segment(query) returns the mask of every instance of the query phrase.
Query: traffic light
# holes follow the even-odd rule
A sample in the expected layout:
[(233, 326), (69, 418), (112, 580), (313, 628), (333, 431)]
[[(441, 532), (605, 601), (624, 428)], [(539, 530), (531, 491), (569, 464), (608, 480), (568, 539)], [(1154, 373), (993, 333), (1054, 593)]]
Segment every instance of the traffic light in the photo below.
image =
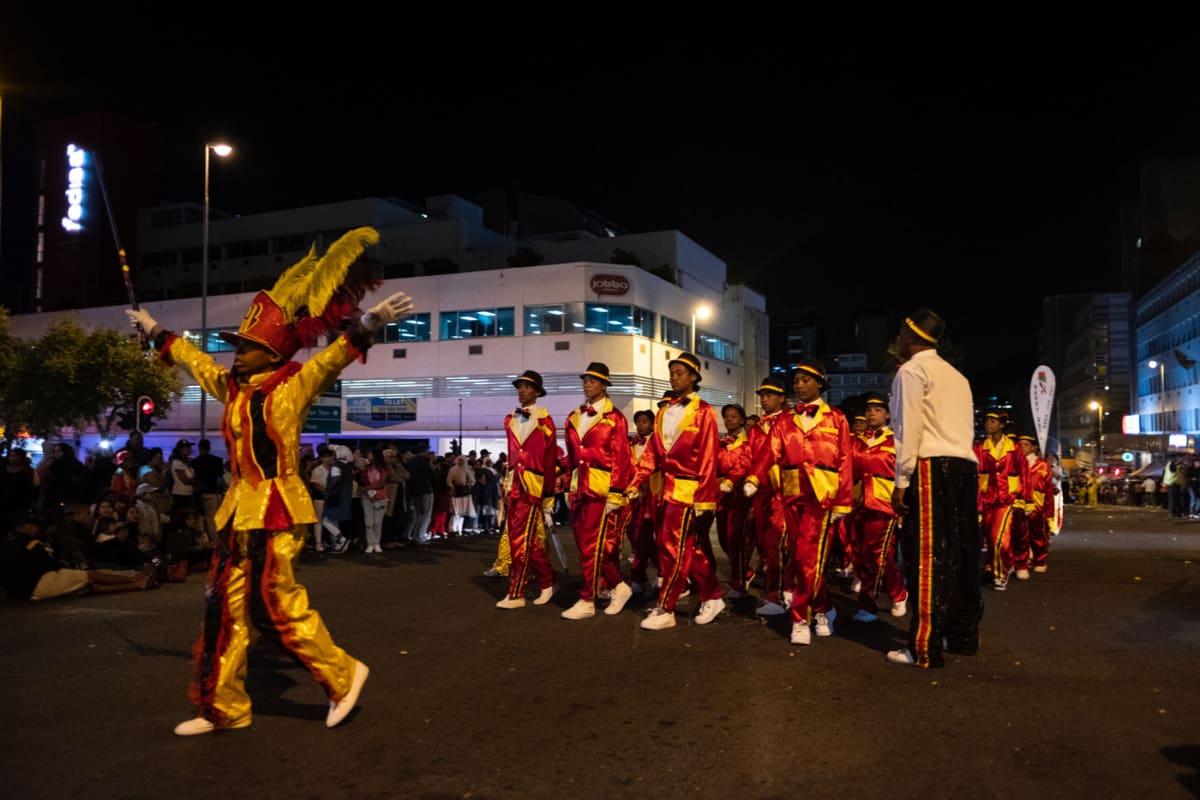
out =
[(143, 395), (138, 398), (137, 402), (136, 417), (137, 421), (136, 428), (137, 431), (144, 434), (149, 432), (153, 424), (151, 417), (155, 409), (155, 403), (152, 398)]

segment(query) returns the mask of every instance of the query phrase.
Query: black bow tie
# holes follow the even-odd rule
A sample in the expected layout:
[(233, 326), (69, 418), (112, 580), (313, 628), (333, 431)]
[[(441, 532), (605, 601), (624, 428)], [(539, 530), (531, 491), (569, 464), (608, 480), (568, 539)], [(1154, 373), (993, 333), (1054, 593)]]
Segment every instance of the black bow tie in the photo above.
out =
[(531, 412), (521, 407), (517, 407), (514, 411), (514, 414), (521, 416), (524, 420), (528, 420), (531, 416)]
[(594, 416), (598, 413), (596, 409), (593, 405), (584, 404), (579, 407), (579, 411), (581, 414), (585, 413), (589, 416)]
[(804, 415), (812, 416), (816, 414), (820, 408), (820, 404), (806, 404), (796, 405), (796, 413), (806, 414)]

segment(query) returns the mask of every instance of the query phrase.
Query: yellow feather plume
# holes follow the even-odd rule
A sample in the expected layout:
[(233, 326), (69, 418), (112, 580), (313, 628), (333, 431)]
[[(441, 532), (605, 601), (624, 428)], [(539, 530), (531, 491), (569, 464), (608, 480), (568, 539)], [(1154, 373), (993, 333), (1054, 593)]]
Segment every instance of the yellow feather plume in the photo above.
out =
[(278, 305), (283, 309), (289, 320), (295, 320), (298, 311), (302, 308), (307, 308), (309, 316), (317, 317), (324, 313), (327, 304), (338, 287), (345, 280), (348, 270), (368, 246), (376, 245), (380, 235), (373, 227), (360, 227), (347, 232), (329, 247), (324, 256), (317, 259), (315, 245), (306, 257), (285, 272), (279, 279), (269, 293)]

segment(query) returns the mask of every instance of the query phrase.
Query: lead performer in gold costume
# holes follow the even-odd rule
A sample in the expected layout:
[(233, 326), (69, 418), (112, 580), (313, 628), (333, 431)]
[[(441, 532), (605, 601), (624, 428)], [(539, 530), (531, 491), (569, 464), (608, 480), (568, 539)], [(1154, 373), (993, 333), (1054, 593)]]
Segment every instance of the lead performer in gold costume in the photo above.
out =
[[(344, 367), (364, 356), (379, 326), (401, 319), (413, 306), (405, 294), (397, 292), (362, 315), (356, 308), (367, 290), (379, 286), (356, 261), (366, 247), (378, 242), (378, 233), (369, 227), (350, 231), (318, 258), (315, 248), (282, 276), (271, 290), (257, 293), (236, 334), (221, 334), (236, 347), (232, 371), (218, 365), (211, 357), (162, 327), (144, 310), (127, 310), (131, 321), (153, 337), (161, 358), (190, 374), (205, 391), (224, 404), (222, 430), (232, 466), (232, 482), (214, 520), (222, 532), (206, 589), (206, 610), (190, 694), (198, 715), (176, 726), (175, 734), (192, 735), (251, 725), (251, 701), (244, 687), (248, 649), (259, 632), (283, 646), (308, 668), (330, 699), (326, 727), (337, 726), (353, 709), (370, 670), (336, 645), (318, 612), (309, 606), (306, 589), (295, 581), (291, 563), (302, 548), (307, 527), (317, 521), (310, 496), (298, 471), (300, 433), (310, 404), (335, 381)], [(290, 360), (299, 348), (315, 346), (319, 335), (331, 336), (329, 345), (302, 364)], [(345, 334), (339, 331), (348, 317), (361, 315)]]

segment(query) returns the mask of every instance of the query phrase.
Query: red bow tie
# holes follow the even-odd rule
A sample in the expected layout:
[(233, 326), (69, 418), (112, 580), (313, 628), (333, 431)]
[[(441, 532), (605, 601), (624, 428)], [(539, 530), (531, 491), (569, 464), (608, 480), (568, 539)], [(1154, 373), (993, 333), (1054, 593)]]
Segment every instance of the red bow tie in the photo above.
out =
[(867, 432), (869, 438), (873, 439), (881, 437), (883, 433), (882, 429), (874, 430), (869, 429)]
[(523, 408), (517, 407), (514, 411), (514, 415), (520, 415), (524, 420), (528, 420), (532, 413)]
[(686, 403), (688, 398), (678, 396), (673, 398), (669, 401), (672, 405), (680, 403)]
[(820, 404), (816, 403), (811, 404), (801, 404), (796, 406), (795, 409), (796, 413), (811, 416), (815, 415), (820, 408)]
[(598, 413), (596, 409), (593, 405), (584, 404), (579, 407), (579, 411), (581, 414), (585, 413), (589, 416), (594, 416)]
[(634, 436), (631, 443), (634, 445), (642, 445), (646, 444), (647, 440), (645, 437), (639, 436)]

